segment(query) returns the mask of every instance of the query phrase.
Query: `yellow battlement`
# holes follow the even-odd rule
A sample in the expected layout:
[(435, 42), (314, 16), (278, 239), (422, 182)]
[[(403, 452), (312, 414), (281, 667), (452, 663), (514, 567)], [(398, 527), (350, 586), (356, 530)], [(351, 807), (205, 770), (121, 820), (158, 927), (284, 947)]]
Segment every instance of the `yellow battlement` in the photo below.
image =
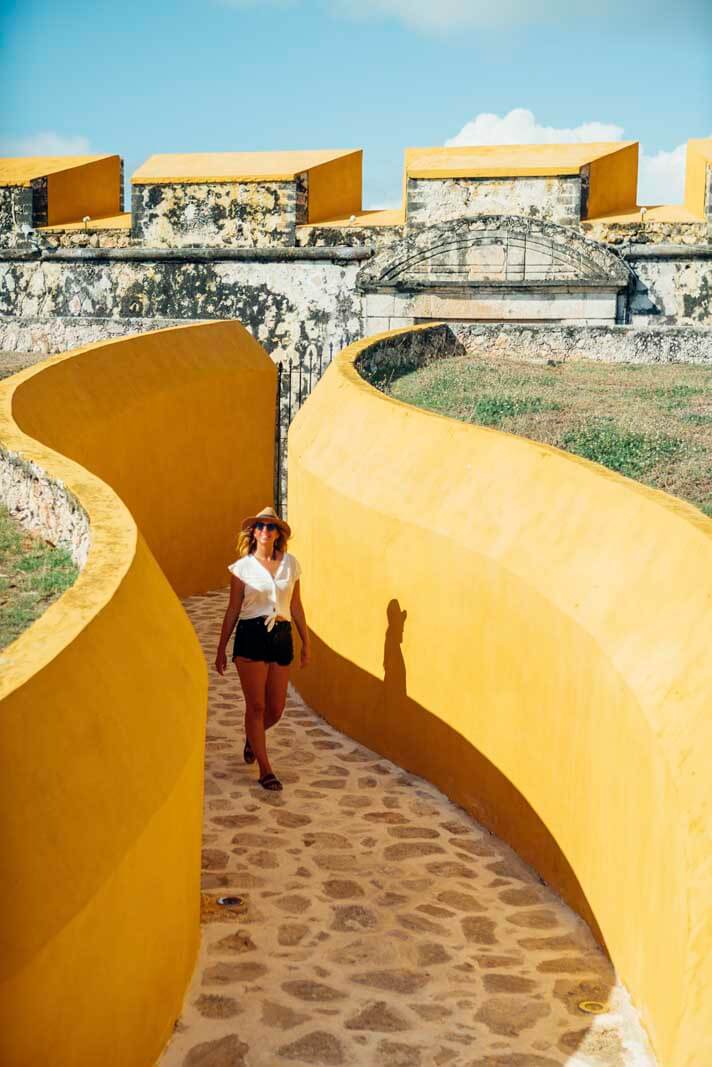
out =
[(404, 186), (411, 179), (443, 180), (447, 179), (556, 177), (577, 176), (588, 168), (588, 197), (585, 217), (590, 218), (616, 211), (630, 210), (637, 202), (638, 143), (631, 141), (562, 144), (507, 145), (419, 148), (406, 149), (404, 164)]
[(122, 208), (121, 161), (119, 155), (90, 155), (92, 156), (10, 157), (0, 158), (0, 187), (30, 188), (38, 180), (45, 179), (47, 184), (46, 215), (42, 220), (47, 226), (80, 221), (84, 216), (99, 217), (111, 216), (120, 213)]
[(686, 159), (685, 207), (697, 218), (705, 219), (712, 206), (710, 202), (712, 195), (709, 189), (710, 181), (708, 176), (712, 168), (712, 138), (706, 139), (692, 139), (688, 141)]

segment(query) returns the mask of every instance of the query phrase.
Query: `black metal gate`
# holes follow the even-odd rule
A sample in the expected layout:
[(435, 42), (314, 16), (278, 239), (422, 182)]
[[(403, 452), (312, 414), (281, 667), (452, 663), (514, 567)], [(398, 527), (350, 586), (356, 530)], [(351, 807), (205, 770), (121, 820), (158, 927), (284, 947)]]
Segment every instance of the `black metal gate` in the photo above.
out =
[(275, 431), (274, 497), (276, 510), (286, 519), (287, 501), (287, 443), (289, 427), (293, 418), (316, 386), (332, 360), (337, 348), (331, 340), (320, 347), (315, 343), (310, 343), (303, 354), (288, 358), (277, 365), (277, 409)]

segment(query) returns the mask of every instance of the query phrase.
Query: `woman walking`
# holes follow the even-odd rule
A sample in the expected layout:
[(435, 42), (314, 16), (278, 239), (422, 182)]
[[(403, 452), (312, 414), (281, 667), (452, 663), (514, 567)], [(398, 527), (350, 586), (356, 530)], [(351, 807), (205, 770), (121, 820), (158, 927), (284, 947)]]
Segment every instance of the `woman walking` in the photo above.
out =
[(292, 529), (269, 507), (243, 521), (238, 543), (239, 559), (228, 567), (232, 575), (229, 602), (224, 618), (215, 663), (218, 673), (222, 675), (227, 667), (226, 647), (237, 620), (233, 656), (246, 702), (244, 759), (247, 764), (257, 760), (259, 768), (259, 784), (267, 790), (282, 790), (282, 784), (272, 770), (266, 748), (266, 731), (278, 722), (284, 710), (290, 666), (293, 659), (291, 618), (295, 622), (301, 641), (300, 667), (306, 666), (310, 656), (309, 636), (300, 595), (300, 566), (295, 557), (285, 550)]

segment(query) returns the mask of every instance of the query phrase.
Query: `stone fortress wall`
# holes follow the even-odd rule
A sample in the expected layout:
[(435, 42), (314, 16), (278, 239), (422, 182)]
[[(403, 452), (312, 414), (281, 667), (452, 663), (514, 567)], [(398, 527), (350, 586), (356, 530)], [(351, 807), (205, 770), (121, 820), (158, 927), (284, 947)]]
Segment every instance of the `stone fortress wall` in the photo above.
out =
[[(712, 326), (712, 141), (689, 141), (685, 204), (640, 209), (636, 204), (638, 143), (410, 149), (405, 153), (403, 206), (401, 210), (363, 211), (360, 150), (151, 156), (132, 177), (131, 213), (122, 211), (121, 162), (119, 156), (0, 160), (0, 349), (44, 352), (175, 323), (227, 318), (240, 319), (276, 360), (337, 348), (381, 330), (442, 319), (454, 323), (534, 323), (583, 328)], [(684, 359), (686, 346), (674, 345)]]

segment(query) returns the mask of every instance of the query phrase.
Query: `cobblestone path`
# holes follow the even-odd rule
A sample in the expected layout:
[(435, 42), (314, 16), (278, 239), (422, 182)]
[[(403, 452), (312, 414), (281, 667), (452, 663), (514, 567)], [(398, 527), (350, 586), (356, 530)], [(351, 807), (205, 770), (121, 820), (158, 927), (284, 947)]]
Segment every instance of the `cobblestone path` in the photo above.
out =
[[(584, 924), (509, 849), (431, 787), (330, 728), (291, 691), (284, 719), (269, 736), (274, 767), (285, 785), (284, 793), (268, 793), (256, 785), (256, 768), (243, 765), (242, 697), (235, 669), (221, 679), (211, 666), (203, 866), (203, 924), (201, 956), (175, 1032), (159, 1063), (161, 1067), (278, 1067), (284, 1065), (387, 1067), (652, 1067), (642, 1032), (627, 997)], [(184, 601), (211, 664), (226, 601), (225, 591)], [(586, 1015), (578, 1005), (583, 1001), (604, 1001), (606, 1014)], [(244, 902), (233, 910), (216, 904), (219, 894), (238, 895)]]

